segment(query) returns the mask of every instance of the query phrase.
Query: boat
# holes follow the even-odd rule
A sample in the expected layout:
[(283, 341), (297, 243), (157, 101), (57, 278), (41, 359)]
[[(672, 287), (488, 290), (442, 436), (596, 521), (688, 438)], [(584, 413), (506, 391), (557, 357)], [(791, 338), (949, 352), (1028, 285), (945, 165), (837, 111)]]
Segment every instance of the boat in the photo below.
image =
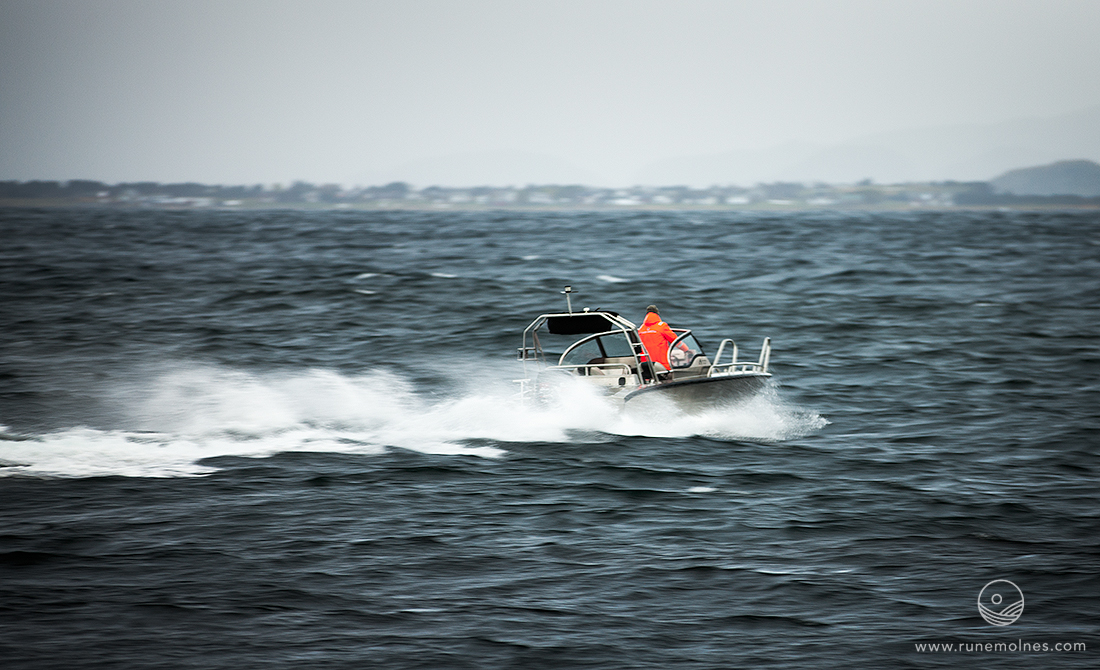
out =
[(522, 398), (542, 403), (552, 402), (568, 391), (571, 381), (582, 380), (621, 408), (666, 406), (670, 403), (682, 412), (695, 413), (745, 402), (763, 389), (772, 375), (768, 371), (771, 348), (770, 338), (764, 338), (757, 361), (738, 361), (738, 345), (730, 338), (722, 339), (712, 360), (690, 330), (672, 327), (676, 339), (669, 346), (669, 368), (655, 361), (645, 347), (635, 324), (618, 313), (598, 308), (574, 311), (571, 302), (572, 286), (560, 292), (566, 296), (567, 311), (540, 314), (524, 331), (517, 359), (523, 363), (523, 378), (518, 380)]

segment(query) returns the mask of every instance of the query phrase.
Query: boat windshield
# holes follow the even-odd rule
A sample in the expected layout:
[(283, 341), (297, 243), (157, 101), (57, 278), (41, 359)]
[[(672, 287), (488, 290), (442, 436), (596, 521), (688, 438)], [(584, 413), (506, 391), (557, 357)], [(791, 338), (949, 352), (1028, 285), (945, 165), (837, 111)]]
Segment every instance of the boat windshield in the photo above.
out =
[(585, 365), (603, 363), (609, 358), (626, 357), (633, 358), (634, 355), (629, 341), (624, 331), (614, 331), (597, 334), (581, 340), (570, 347), (562, 356), (559, 365)]
[(673, 330), (679, 337), (670, 345), (669, 358), (672, 369), (680, 369), (689, 367), (696, 361), (706, 357), (701, 345), (690, 331)]

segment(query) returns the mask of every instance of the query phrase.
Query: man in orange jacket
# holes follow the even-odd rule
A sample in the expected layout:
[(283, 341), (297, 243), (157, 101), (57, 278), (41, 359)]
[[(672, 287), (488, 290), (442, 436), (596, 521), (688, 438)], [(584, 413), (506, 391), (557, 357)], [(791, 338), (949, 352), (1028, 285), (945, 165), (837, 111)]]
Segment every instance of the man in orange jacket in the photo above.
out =
[(678, 337), (665, 322), (661, 320), (658, 309), (655, 305), (648, 305), (647, 313), (642, 325), (637, 331), (646, 350), (654, 362), (659, 363), (667, 369), (671, 368), (669, 361), (669, 344)]

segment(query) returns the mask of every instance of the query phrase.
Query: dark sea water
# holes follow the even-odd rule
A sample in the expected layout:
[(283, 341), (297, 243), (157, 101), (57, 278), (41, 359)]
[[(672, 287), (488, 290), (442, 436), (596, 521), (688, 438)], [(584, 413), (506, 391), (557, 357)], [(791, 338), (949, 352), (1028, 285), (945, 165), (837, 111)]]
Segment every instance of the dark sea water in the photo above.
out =
[[(511, 668), (1100, 667), (1100, 215), (1094, 212), (754, 213), (678, 212), (198, 212), (0, 209), (0, 666), (6, 668)], [(709, 348), (732, 336), (750, 359), (769, 335), (775, 385), (749, 404), (699, 416), (627, 416), (583, 396), (554, 407), (526, 407), (515, 399), (520, 332), (540, 311), (561, 309), (563, 285), (575, 286), (574, 305), (614, 309), (639, 322), (652, 301), (673, 326), (691, 328)], [(978, 615), (979, 592), (997, 578), (1017, 584), (1027, 604), (1015, 624), (994, 627)], [(917, 644), (965, 644), (962, 653), (919, 651)]]

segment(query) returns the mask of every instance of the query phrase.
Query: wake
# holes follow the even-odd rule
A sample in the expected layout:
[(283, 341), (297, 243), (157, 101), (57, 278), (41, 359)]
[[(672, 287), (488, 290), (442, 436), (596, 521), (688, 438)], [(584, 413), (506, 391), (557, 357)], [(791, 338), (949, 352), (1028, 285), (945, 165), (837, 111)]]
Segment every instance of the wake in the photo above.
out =
[(784, 404), (773, 388), (745, 405), (696, 416), (622, 413), (581, 383), (556, 406), (534, 406), (520, 401), (507, 373), (477, 377), (463, 375), (465, 386), (446, 394), (418, 391), (406, 378), (384, 369), (353, 376), (322, 369), (291, 373), (252, 373), (212, 366), (181, 366), (164, 370), (106, 393), (128, 419), (114, 430), (78, 427), (40, 435), (12, 435), (0, 426), (0, 476), (85, 477), (115, 475), (142, 477), (200, 476), (217, 470), (198, 462), (216, 456), (264, 457), (283, 452), (379, 454), (393, 448), (425, 453), (498, 459), (506, 454), (507, 443), (576, 441), (578, 435), (638, 436), (672, 438), (702, 436), (723, 440), (778, 441), (804, 436), (828, 423), (815, 413)]

